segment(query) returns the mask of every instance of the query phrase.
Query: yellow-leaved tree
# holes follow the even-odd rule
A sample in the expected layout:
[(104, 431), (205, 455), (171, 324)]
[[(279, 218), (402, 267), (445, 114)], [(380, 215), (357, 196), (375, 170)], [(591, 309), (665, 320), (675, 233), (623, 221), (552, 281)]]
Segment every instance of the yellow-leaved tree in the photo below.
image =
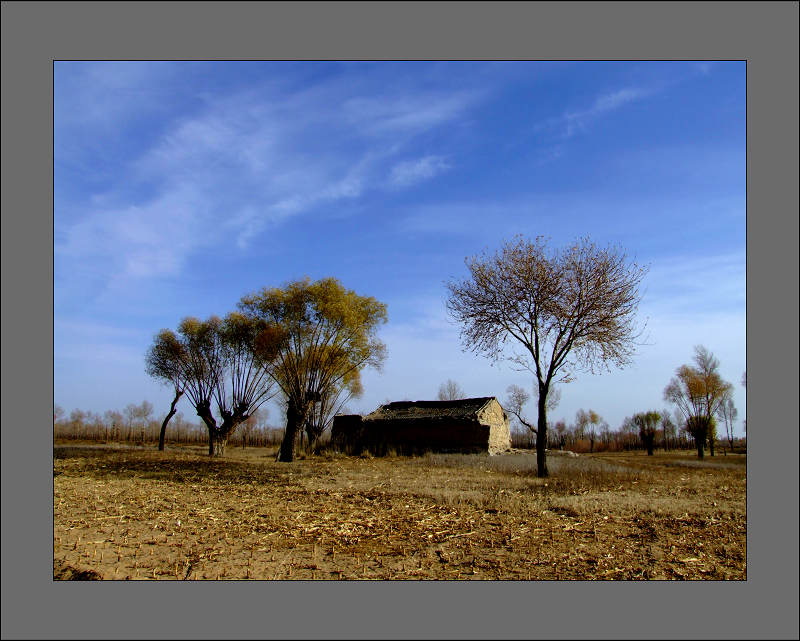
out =
[(686, 420), (686, 428), (695, 440), (699, 458), (703, 458), (705, 441), (709, 440), (712, 457), (715, 437), (715, 416), (719, 411), (721, 405), (730, 395), (733, 386), (728, 382), (724, 381), (719, 373), (719, 361), (704, 346), (695, 346), (694, 366), (682, 365), (677, 369), (676, 373), (664, 390), (664, 399), (674, 404)]
[(335, 399), (359, 394), (361, 389), (360, 372), (367, 366), (380, 369), (386, 355), (385, 345), (377, 338), (377, 327), (388, 320), (386, 306), (372, 297), (361, 296), (345, 288), (334, 278), (324, 278), (313, 282), (307, 278), (290, 282), (279, 288), (266, 288), (242, 298), (237, 306), (246, 316), (264, 325), (264, 342), (270, 356), (263, 359), (265, 369), (283, 393), (286, 401), (286, 430), (276, 460), (290, 462), (294, 460), (296, 435), (310, 422), (318, 424), (318, 414), (337, 405)]

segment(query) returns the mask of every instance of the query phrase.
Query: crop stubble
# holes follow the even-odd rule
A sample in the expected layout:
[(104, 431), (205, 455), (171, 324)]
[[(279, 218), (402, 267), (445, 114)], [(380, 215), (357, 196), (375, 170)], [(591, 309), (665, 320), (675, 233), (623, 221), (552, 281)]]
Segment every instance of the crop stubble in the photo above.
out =
[(230, 450), (225, 459), (209, 459), (200, 448), (177, 448), (167, 451), (57, 446), (54, 453), (54, 578), (153, 579), (517, 579), (746, 579), (745, 457), (717, 456), (700, 464), (684, 451), (647, 457), (643, 453), (609, 454), (569, 458), (553, 454), (548, 460), (551, 478), (535, 478), (535, 456), (525, 452), (493, 457), (472, 455), (372, 458), (317, 456), (286, 464), (273, 461), (273, 451), (265, 449)]

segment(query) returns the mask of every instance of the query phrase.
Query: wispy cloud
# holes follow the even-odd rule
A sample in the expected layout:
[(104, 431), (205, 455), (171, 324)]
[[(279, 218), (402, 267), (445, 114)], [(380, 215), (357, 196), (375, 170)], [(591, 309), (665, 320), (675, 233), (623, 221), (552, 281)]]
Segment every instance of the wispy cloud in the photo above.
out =
[(590, 107), (575, 111), (566, 111), (561, 115), (547, 120), (536, 127), (536, 131), (555, 131), (561, 138), (569, 138), (586, 131), (590, 125), (604, 115), (617, 110), (626, 105), (643, 99), (651, 95), (653, 91), (643, 88), (629, 87), (624, 88), (598, 96)]
[(65, 285), (74, 262), (85, 271), (93, 268), (96, 281), (178, 275), (194, 252), (228, 243), (244, 251), (264, 230), (324, 205), (361, 198), (372, 189), (386, 186), (387, 174), (392, 188), (406, 188), (448, 170), (445, 157), (434, 154), (398, 163), (396, 159), (414, 136), (452, 122), (473, 104), (474, 96), (464, 93), (382, 93), (377, 96), (352, 79), (330, 80), (291, 91), (273, 84), (248, 85), (220, 95), (193, 95), (191, 110), (168, 113), (149, 142), (135, 139), (135, 131), (126, 129), (136, 111), (137, 87), (146, 87), (147, 103), (137, 117), (144, 118), (174, 77), (166, 66), (123, 67), (115, 79), (115, 66), (89, 67), (65, 85), (57, 104), (56, 133), (65, 139), (56, 146), (56, 164), (68, 157), (85, 176), (93, 161), (79, 157), (98, 153), (97, 145), (76, 151), (67, 141), (101, 135), (88, 119), (66, 113), (84, 107), (103, 111), (102, 131), (124, 132), (113, 139), (122, 161), (83, 202), (61, 197), (56, 204), (56, 237), (57, 275)]
[(415, 184), (429, 179), (450, 169), (452, 167), (442, 156), (430, 155), (414, 160), (401, 162), (392, 167), (390, 175), (390, 184), (396, 187), (408, 187)]
[(675, 255), (654, 261), (646, 278), (643, 308), (648, 314), (664, 319), (683, 318), (710, 318), (720, 314), (726, 315), (734, 311), (743, 317), (746, 301), (745, 252), (734, 252), (707, 256)]
[(649, 94), (646, 90), (635, 88), (626, 88), (605, 95), (599, 96), (591, 107), (585, 110), (565, 113), (562, 118), (562, 122), (566, 129), (564, 134), (569, 137), (586, 130), (587, 126), (601, 116), (618, 109), (627, 104), (641, 99)]
[(710, 74), (714, 68), (714, 64), (710, 62), (700, 62), (692, 64), (692, 69), (697, 73), (701, 75), (705, 76)]
[(444, 94), (424, 93), (426, 94), (394, 96), (386, 95), (379, 97), (357, 97), (347, 100), (343, 106), (344, 115), (349, 124), (362, 135), (380, 136), (402, 134), (414, 134), (443, 124), (459, 116), (477, 100), (477, 95), (469, 93)]

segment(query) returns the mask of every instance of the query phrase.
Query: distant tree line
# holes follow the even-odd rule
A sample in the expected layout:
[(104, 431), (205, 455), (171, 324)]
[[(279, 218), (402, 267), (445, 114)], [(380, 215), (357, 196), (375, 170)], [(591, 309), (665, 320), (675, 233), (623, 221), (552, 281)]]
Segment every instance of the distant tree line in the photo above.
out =
[[(618, 429), (611, 429), (604, 420), (600, 425), (600, 429), (593, 434), (591, 429), (582, 428), (578, 421), (569, 423), (563, 419), (555, 422), (549, 435), (547, 448), (553, 450), (564, 450), (579, 453), (588, 453), (617, 452), (647, 450), (647, 445), (641, 437), (639, 428), (631, 417), (626, 417)], [(653, 441), (653, 449), (666, 451), (696, 449), (695, 439), (685, 427), (678, 428), (668, 415), (668, 426), (665, 433), (663, 425), (656, 429)], [(513, 447), (523, 449), (535, 449), (536, 435), (517, 424), (512, 426), (511, 437)], [(729, 450), (745, 448), (745, 438), (726, 439), (725, 447)]]
[[(625, 451), (643, 449), (651, 456), (656, 448), (671, 449), (697, 449), (698, 458), (703, 458), (706, 446), (713, 457), (719, 439), (718, 426), (723, 425), (727, 450), (744, 447), (747, 440), (734, 438), (734, 430), (738, 415), (732, 396), (733, 385), (723, 380), (719, 373), (719, 361), (709, 350), (700, 345), (695, 347), (694, 364), (680, 366), (664, 391), (664, 399), (674, 405), (674, 413), (668, 409), (640, 411), (624, 419), (618, 429), (612, 431), (607, 422), (592, 409), (577, 411), (574, 423), (568, 425), (563, 419), (556, 422), (548, 432), (547, 445), (548, 449), (563, 449), (580, 452)], [(510, 385), (504, 406), (515, 419), (512, 441), (514, 447), (526, 448), (535, 447), (537, 437), (532, 424), (525, 416), (524, 407), (531, 395), (518, 385)], [(560, 388), (554, 396), (552, 389), (546, 405), (551, 412), (560, 400)], [(746, 374), (742, 374), (742, 385), (746, 387)]]
[[(54, 406), (54, 427), (53, 436), (55, 440), (84, 441), (103, 443), (118, 443), (152, 445), (159, 442), (161, 430), (161, 421), (152, 417), (153, 407), (147, 400), (138, 405), (131, 404), (122, 411), (112, 410), (100, 413), (75, 409), (67, 416), (60, 406)], [(237, 447), (265, 447), (279, 445), (283, 439), (284, 429), (266, 424), (268, 412), (264, 407), (242, 423), (229, 439), (229, 445)], [(166, 435), (166, 443), (188, 445), (206, 444), (208, 439), (207, 428), (201, 423), (187, 421), (182, 412), (178, 412), (172, 417)]]

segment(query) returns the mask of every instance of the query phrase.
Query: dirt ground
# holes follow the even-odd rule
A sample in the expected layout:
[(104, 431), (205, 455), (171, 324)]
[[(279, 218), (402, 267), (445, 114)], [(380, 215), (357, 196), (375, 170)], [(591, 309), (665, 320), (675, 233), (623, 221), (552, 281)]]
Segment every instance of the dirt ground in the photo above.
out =
[(269, 580), (376, 579), (545, 580), (746, 579), (746, 456), (718, 456), (699, 461), (692, 452), (595, 454), (572, 458), (552, 452), (548, 457), (549, 479), (535, 477), (535, 454), (519, 452), (500, 456), (460, 455), (378, 458), (314, 456), (288, 464), (275, 462), (273, 449), (229, 449), (223, 459), (209, 459), (203, 448), (173, 447), (164, 452), (132, 447), (56, 445), (54, 449), (53, 518), (55, 579), (265, 579)]

